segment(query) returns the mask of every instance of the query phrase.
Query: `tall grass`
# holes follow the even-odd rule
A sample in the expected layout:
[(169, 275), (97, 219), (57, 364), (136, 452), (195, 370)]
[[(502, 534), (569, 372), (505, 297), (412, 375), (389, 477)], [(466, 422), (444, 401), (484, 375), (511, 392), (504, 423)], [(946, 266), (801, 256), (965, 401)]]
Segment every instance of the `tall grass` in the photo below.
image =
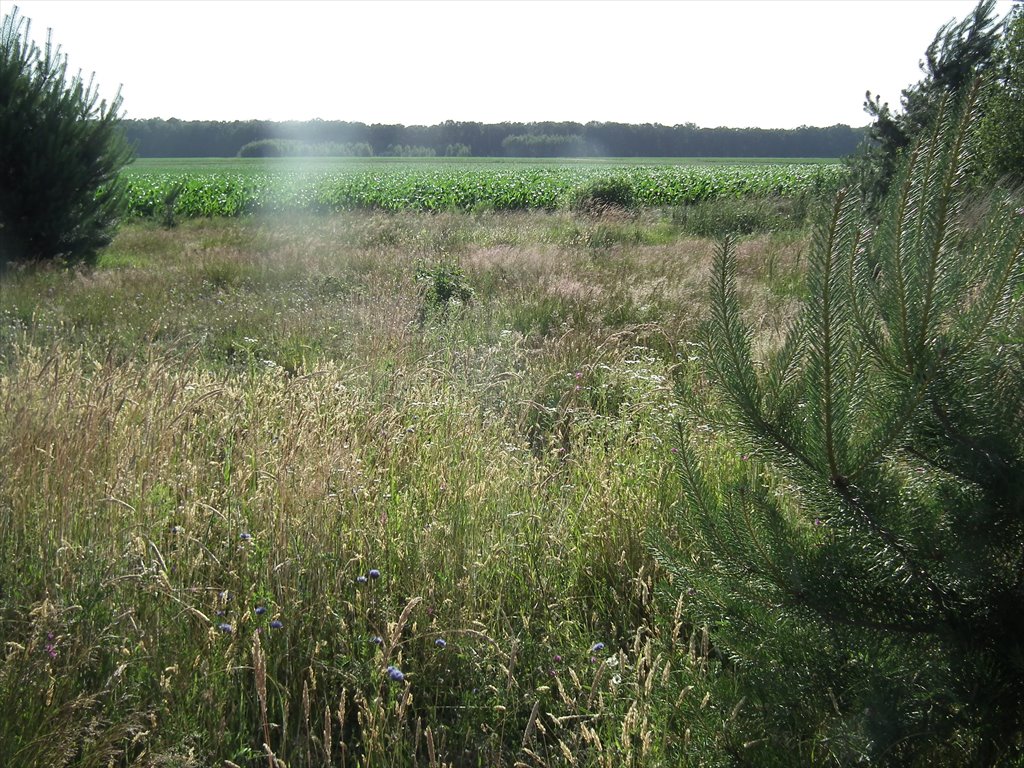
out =
[[(707, 636), (689, 625), (644, 542), (648, 528), (668, 526), (679, 489), (665, 432), (677, 408), (671, 386), (688, 354), (687, 335), (701, 314), (700, 285), (713, 247), (655, 213), (623, 220), (537, 214), (360, 215), (292, 220), (187, 221), (171, 232), (149, 224), (125, 228), (91, 274), (39, 270), (8, 275), (0, 300), (0, 615), (0, 750), (5, 765), (586, 766), (710, 764), (731, 759), (729, 681), (708, 667)], [(785, 277), (799, 270), (799, 239), (765, 235), (747, 242), (745, 289), (761, 311), (783, 307), (792, 295)], [(416, 266), (445, 259), (459, 264), (474, 292), (472, 303), (423, 323)]]

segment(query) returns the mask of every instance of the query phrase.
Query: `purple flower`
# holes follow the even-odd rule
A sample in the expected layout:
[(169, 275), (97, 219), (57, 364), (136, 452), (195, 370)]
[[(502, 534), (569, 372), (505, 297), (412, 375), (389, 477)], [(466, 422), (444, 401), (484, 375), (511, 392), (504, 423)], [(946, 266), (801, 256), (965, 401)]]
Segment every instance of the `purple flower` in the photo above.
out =
[(437, 648), (442, 649), (446, 648), (446, 641), (442, 638), (437, 638), (434, 643)]
[(280, 629), (284, 627), (283, 623), (279, 620), (272, 620), (269, 625), (271, 629)]
[(262, 606), (258, 606), (254, 609), (254, 613), (257, 615), (262, 615), (266, 613), (267, 609), (266, 607), (261, 605)]
[(360, 575), (356, 577), (356, 582), (360, 584), (364, 584), (367, 583), (367, 577), (363, 575)]
[(246, 532), (242, 532), (239, 537), (242, 541), (248, 541), (252, 539), (252, 535), (250, 533)]
[(232, 633), (233, 629), (232, 625), (228, 623), (220, 623), (217, 628), (221, 631), (225, 633)]
[(387, 674), (390, 679), (395, 682), (403, 682), (405, 678), (404, 673), (396, 667), (390, 665), (387, 669)]
[(597, 642), (590, 649), (591, 653), (598, 652), (604, 650), (605, 646), (604, 642)]
[(556, 654), (553, 658), (554, 663), (561, 663), (563, 659), (561, 655)]
[(378, 569), (371, 569), (368, 573), (369, 578), (375, 580), (380, 578), (381, 574)]
[(383, 639), (379, 636), (374, 636), (370, 638), (370, 642), (375, 645), (379, 646), (383, 644)]

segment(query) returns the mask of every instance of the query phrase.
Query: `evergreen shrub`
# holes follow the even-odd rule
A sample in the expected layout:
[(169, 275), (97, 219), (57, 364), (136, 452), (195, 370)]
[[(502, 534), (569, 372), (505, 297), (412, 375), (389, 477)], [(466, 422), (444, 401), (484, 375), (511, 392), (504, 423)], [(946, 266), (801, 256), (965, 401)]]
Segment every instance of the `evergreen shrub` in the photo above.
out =
[(629, 179), (618, 176), (594, 178), (572, 192), (571, 207), (578, 212), (593, 214), (599, 214), (611, 209), (630, 209), (636, 206), (636, 191)]
[(117, 173), (133, 156), (120, 129), (120, 92), (109, 102), (101, 100), (91, 79), (86, 83), (80, 75), (67, 79), (67, 59), (49, 38), (42, 50), (30, 39), (30, 23), (14, 9), (0, 22), (0, 266), (9, 262), (61, 260), (68, 262), (93, 262), (99, 248), (109, 242), (122, 209), (125, 185)]
[(754, 358), (755, 339), (738, 300), (736, 256), (728, 239), (717, 254), (711, 282), (712, 304), (688, 394), (694, 418), (679, 425), (679, 466), (686, 490), (674, 532), (658, 548), (696, 628), (708, 627), (716, 657), (746, 697), (742, 716), (732, 721), (736, 748), (746, 764), (1017, 765), (1024, 750), (1024, 214), (1020, 197), (995, 193), (987, 218), (965, 237), (970, 167), (976, 142), (978, 85), (957, 111), (942, 104), (935, 126), (905, 159), (874, 227), (867, 225), (854, 192), (841, 191), (816, 226), (809, 255), (805, 306), (780, 345)]

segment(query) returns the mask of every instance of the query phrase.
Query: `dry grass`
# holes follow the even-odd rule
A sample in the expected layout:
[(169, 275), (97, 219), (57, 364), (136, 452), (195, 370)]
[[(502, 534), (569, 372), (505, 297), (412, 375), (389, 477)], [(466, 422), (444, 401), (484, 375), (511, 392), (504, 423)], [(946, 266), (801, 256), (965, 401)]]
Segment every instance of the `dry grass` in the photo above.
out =
[[(0, 581), (6, 654), (0, 664), (0, 744), (7, 766), (38, 765), (44, 743), (65, 746), (45, 759), (52, 765), (439, 765), (615, 766), (702, 763), (727, 741), (723, 718), (713, 714), (717, 683), (707, 675), (675, 597), (648, 551), (647, 532), (666, 527), (679, 490), (667, 441), (680, 349), (700, 318), (701, 284), (713, 246), (705, 241), (623, 242), (662, 223), (596, 221), (539, 213), (527, 215), (362, 216), (282, 221), (188, 222), (172, 232), (140, 225), (123, 230), (94, 274), (35, 273), (15, 276), (0, 300), (5, 341), (0, 346)], [(443, 322), (418, 323), (417, 263), (456, 258), (477, 294), (473, 303)], [(766, 238), (744, 246), (749, 290), (770, 311), (771, 283), (759, 282), (758, 259), (796, 269), (798, 247)], [(404, 681), (390, 680), (388, 666), (403, 670)]]

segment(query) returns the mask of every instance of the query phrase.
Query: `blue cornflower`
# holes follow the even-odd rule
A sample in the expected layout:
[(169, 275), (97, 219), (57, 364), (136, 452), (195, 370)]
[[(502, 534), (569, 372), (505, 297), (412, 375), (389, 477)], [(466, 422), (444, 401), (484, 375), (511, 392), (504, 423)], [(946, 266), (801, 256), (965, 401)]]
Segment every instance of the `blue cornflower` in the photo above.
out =
[(446, 648), (446, 641), (442, 638), (437, 638), (434, 643), (437, 648), (442, 649)]
[(266, 607), (261, 605), (262, 606), (257, 606), (254, 610), (255, 614), (258, 615), (262, 615), (266, 613), (267, 609)]
[(271, 629), (280, 629), (284, 627), (283, 623), (279, 620), (272, 620), (269, 625)]
[(369, 579), (376, 579), (380, 578), (381, 574), (378, 569), (371, 569), (368, 573)]
[(232, 625), (228, 623), (222, 623), (217, 626), (219, 630), (225, 633), (232, 633), (233, 629)]
[(242, 532), (239, 537), (242, 541), (248, 541), (252, 539), (252, 535), (250, 533), (246, 532)]
[(367, 577), (363, 575), (360, 575), (356, 577), (356, 582), (360, 584), (366, 584), (367, 582)]
[(605, 646), (604, 642), (597, 642), (590, 649), (591, 653), (598, 652), (604, 650)]
[(393, 681), (400, 682), (404, 681), (405, 677), (404, 673), (396, 667), (390, 665), (387, 669), (387, 674), (389, 678)]
[(371, 643), (378, 646), (383, 644), (383, 639), (379, 636), (373, 636), (370, 640)]

